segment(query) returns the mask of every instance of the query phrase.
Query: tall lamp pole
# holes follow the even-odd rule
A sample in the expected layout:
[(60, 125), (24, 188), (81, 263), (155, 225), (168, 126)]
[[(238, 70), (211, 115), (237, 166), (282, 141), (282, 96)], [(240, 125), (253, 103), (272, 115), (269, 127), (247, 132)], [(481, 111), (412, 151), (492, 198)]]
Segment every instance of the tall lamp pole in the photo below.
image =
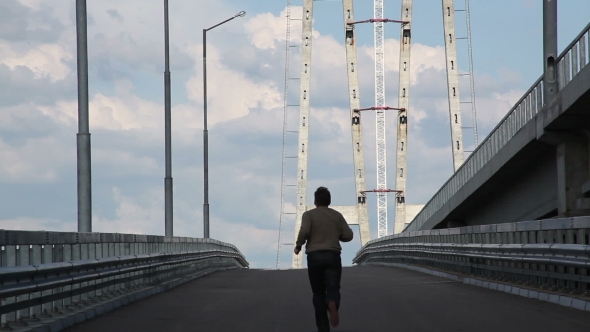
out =
[(543, 89), (545, 105), (549, 103), (557, 93), (559, 89), (557, 77), (557, 68), (556, 64), (558, 44), (557, 41), (557, 0), (543, 0), (543, 40), (544, 62), (544, 82)]
[(209, 197), (208, 164), (208, 140), (207, 117), (207, 82), (206, 59), (206, 35), (207, 31), (211, 30), (238, 17), (242, 17), (246, 15), (246, 11), (242, 11), (234, 16), (226, 20), (207, 29), (203, 29), (203, 72), (204, 106), (204, 120), (203, 139), (204, 149), (203, 147), (204, 155), (204, 193), (203, 214), (204, 234), (204, 238), (209, 238)]
[(168, 8), (168, 0), (164, 0), (164, 8), (165, 40), (165, 71), (164, 75), (165, 93), (165, 236), (173, 236), (173, 181), (171, 169), (171, 104), (171, 81), (169, 67), (169, 31)]
[(77, 64), (78, 98), (78, 123), (77, 146), (77, 192), (78, 214), (78, 232), (92, 232), (92, 202), (91, 179), (91, 141), (89, 129), (89, 103), (88, 80), (88, 62), (87, 39), (87, 15), (86, 0), (76, 0), (76, 23), (77, 45)]

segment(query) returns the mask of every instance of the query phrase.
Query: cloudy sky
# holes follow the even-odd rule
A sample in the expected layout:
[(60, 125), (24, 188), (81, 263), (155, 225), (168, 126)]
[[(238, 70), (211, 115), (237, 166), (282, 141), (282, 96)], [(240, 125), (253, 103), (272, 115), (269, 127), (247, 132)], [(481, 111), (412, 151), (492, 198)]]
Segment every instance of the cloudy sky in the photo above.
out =
[[(203, 237), (202, 211), (203, 195), (202, 168), (202, 30), (226, 19), (243, 9), (248, 14), (208, 33), (211, 237), (237, 245), (246, 255), (253, 267), (274, 268), (279, 222), (284, 76), (285, 1), (257, 0), (170, 0), (173, 134), (174, 235)], [(76, 231), (76, 151), (77, 111), (75, 0), (0, 0), (0, 229)], [(88, 0), (89, 37), (90, 128), (92, 139), (93, 231), (164, 235), (164, 140), (163, 73), (164, 69), (163, 0)], [(480, 141), (542, 72), (542, 1), (523, 0), (471, 1), (472, 31), (479, 133)], [(435, 0), (414, 3), (408, 182), (407, 201), (411, 204), (425, 203), (452, 173), (445, 72), (441, 3)], [(310, 205), (314, 189), (321, 184), (330, 187), (336, 206), (355, 203), (342, 19), (340, 1), (316, 1), (309, 181)], [(590, 18), (590, 3), (586, 0), (559, 1), (559, 45), (561, 51), (580, 31)], [(362, 105), (372, 106), (374, 98), (372, 25), (357, 27)], [(386, 79), (387, 103), (397, 105), (398, 25), (386, 26)], [(375, 188), (375, 116), (367, 112), (363, 126), (368, 187)], [(395, 169), (395, 122), (391, 116), (387, 118), (389, 181), (392, 188)], [(355, 1), (356, 18), (372, 18), (372, 0)], [(344, 246), (343, 259), (347, 265), (360, 247), (356, 228), (357, 239)], [(400, 1), (385, 1), (386, 17), (399, 19)], [(369, 197), (371, 232), (376, 235), (376, 198)], [(467, 42), (458, 42), (460, 68), (467, 69)], [(294, 223), (287, 218), (284, 228), (284, 242), (292, 242)], [(457, 13), (457, 38), (465, 35), (464, 13)], [(281, 267), (289, 266), (291, 247), (283, 247)], [(469, 150), (473, 145), (473, 131), (464, 129), (464, 143)], [(300, 25), (294, 22), (292, 44), (299, 44)], [(287, 165), (288, 180), (295, 180), (295, 161)], [(462, 99), (469, 100), (468, 79), (462, 82)], [(296, 136), (289, 141), (288, 154), (295, 154)], [(466, 126), (471, 122), (470, 109), (464, 108), (463, 117)], [(298, 55), (294, 51), (291, 66), (298, 72)], [(288, 191), (287, 213), (294, 200), (294, 193)], [(301, 1), (294, 0), (294, 17), (299, 13)], [(289, 96), (297, 101), (297, 85)], [(394, 209), (390, 203), (390, 233)], [(463, 1), (456, 1), (456, 9), (463, 9)]]

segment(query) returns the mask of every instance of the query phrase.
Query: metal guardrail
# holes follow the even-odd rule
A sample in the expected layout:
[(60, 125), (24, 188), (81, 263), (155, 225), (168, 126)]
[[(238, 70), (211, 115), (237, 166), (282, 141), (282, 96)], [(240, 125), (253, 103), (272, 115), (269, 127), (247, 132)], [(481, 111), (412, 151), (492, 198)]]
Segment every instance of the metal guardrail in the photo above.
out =
[(512, 223), (470, 226), (455, 228), (440, 229), (406, 232), (383, 237), (369, 241), (357, 252), (358, 256), (362, 251), (377, 245), (388, 243), (414, 243), (423, 242), (427, 243), (488, 244), (520, 244), (543, 243), (578, 244), (590, 245), (590, 215), (581, 217), (560, 218), (530, 221)]
[[(545, 102), (543, 98), (543, 76), (541, 76), (515, 105), (466, 160), (463, 164), (442, 186), (425, 205), (404, 231), (416, 231), (423, 225), (453, 197), (492, 157), (498, 153), (516, 133), (542, 109)], [(558, 78), (560, 90), (566, 86), (589, 62), (588, 56), (590, 52), (587, 47), (590, 43), (590, 23), (582, 31), (559, 56), (557, 60)]]
[(32, 324), (44, 318), (66, 315), (73, 310), (100, 301), (147, 288), (183, 276), (210, 272), (218, 269), (232, 267), (248, 267), (248, 262), (239, 250), (233, 245), (210, 239), (103, 233), (77, 233), (12, 231), (0, 230), (0, 309), (1, 329)]
[(359, 265), (374, 263), (399, 263), (416, 265), (510, 282), (522, 283), (571, 292), (588, 292), (590, 283), (590, 217), (574, 217), (513, 223), (408, 232), (393, 235), (370, 241), (357, 252), (352, 262)]
[(354, 259), (354, 263), (361, 264), (384, 262), (404, 263), (432, 267), (443, 270), (478, 276), (486, 278), (543, 287), (555, 290), (582, 293), (588, 293), (590, 280), (588, 272), (590, 268), (590, 246), (570, 244), (450, 244), (433, 243), (417, 243), (413, 244), (390, 244), (378, 246), (366, 250)]
[(0, 267), (50, 263), (59, 262), (143, 254), (166, 253), (186, 251), (194, 251), (210, 249), (223, 249), (232, 250), (241, 255), (243, 254), (233, 245), (212, 239), (181, 237), (174, 237), (113, 233), (88, 233), (66, 232), (0, 230)]
[(565, 49), (557, 59), (559, 85), (560, 89), (568, 85), (571, 81), (584, 67), (590, 63), (590, 49), (588, 48), (590, 45), (590, 22), (582, 31)]

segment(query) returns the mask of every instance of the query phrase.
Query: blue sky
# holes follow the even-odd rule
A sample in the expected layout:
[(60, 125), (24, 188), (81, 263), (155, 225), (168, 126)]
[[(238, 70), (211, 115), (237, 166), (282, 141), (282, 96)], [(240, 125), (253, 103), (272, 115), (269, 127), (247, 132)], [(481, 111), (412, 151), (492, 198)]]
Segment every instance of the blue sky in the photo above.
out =
[[(173, 158), (175, 235), (201, 237), (202, 233), (202, 30), (246, 9), (247, 15), (210, 32), (208, 36), (212, 237), (238, 245), (255, 267), (274, 267), (279, 217), (285, 20), (282, 16), (287, 1), (247, 0), (170, 0), (173, 125)], [(0, 228), (11, 229), (76, 231), (76, 64), (74, 2), (63, 0), (3, 0), (0, 4), (0, 210)], [(94, 231), (163, 235), (163, 179), (164, 175), (163, 116), (163, 73), (164, 69), (162, 0), (88, 0), (91, 115)], [(542, 72), (542, 1), (470, 1), (479, 132), (480, 141)], [(407, 201), (413, 204), (425, 203), (452, 173), (447, 107), (441, 6), (438, 0), (414, 2), (408, 184)], [(351, 152), (341, 8), (339, 1), (316, 2), (311, 132), (309, 198), (316, 186), (325, 185), (332, 189), (334, 205), (354, 204)], [(559, 1), (559, 43), (561, 51), (589, 21), (590, 2), (583, 0)], [(362, 105), (373, 103), (372, 26), (359, 26), (358, 47)], [(393, 105), (397, 104), (398, 25), (390, 24), (386, 26), (387, 100)], [(375, 187), (374, 121), (369, 114), (363, 128), (368, 187)], [(372, 1), (355, 1), (356, 18), (372, 18)], [(357, 238), (344, 246), (343, 261), (348, 264), (360, 246)], [(386, 17), (396, 19), (399, 15), (400, 1), (385, 1)], [(371, 232), (376, 236), (376, 199), (369, 197)], [(395, 123), (388, 117), (388, 147), (395, 144)], [(458, 48), (460, 68), (467, 69), (467, 48)], [(287, 243), (294, 236), (293, 223), (287, 219), (284, 230)], [(458, 12), (457, 37), (465, 30), (463, 16)], [(284, 248), (281, 262), (290, 261), (290, 248)], [(289, 180), (295, 177), (294, 164), (287, 165)], [(464, 143), (469, 146), (471, 132), (464, 131)], [(294, 151), (296, 136), (289, 139), (289, 151)], [(389, 152), (388, 164), (395, 165), (395, 155)], [(295, 24), (293, 43), (297, 43), (299, 29)], [(464, 121), (470, 121), (469, 110), (463, 109)], [(394, 167), (388, 167), (389, 181), (394, 177)], [(468, 97), (463, 81), (461, 97)], [(288, 193), (289, 209), (295, 194)], [(389, 219), (393, 221), (393, 207), (390, 203)], [(291, 64), (298, 70), (297, 54)], [(456, 8), (463, 8), (463, 1), (456, 1)]]

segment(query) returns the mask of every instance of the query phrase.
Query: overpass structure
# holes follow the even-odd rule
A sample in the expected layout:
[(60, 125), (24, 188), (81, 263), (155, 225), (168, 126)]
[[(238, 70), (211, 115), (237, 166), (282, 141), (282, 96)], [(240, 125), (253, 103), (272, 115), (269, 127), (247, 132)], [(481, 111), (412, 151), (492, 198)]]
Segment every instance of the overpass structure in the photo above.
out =
[(590, 68), (589, 63), (590, 25), (589, 23), (555, 60), (555, 67), (557, 74), (558, 92), (551, 98), (547, 98), (545, 75), (539, 78), (461, 166), (438, 191), (403, 231), (413, 231), (473, 225), (495, 224), (499, 221), (514, 222), (552, 217), (563, 217), (590, 214), (590, 177), (589, 152), (590, 114), (587, 109), (590, 99)]

